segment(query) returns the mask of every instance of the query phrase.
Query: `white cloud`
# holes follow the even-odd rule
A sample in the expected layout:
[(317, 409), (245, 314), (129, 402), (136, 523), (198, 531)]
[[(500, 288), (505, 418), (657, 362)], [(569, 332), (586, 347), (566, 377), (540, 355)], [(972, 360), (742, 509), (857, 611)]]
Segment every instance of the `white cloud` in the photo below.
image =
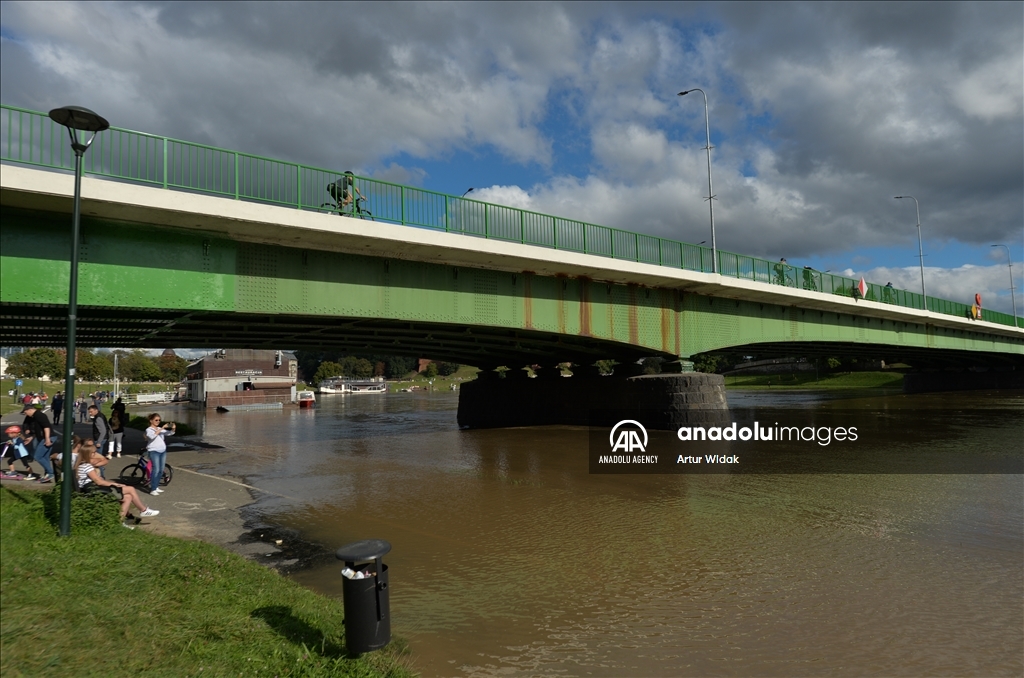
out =
[[(76, 102), (106, 115), (113, 124), (325, 167), (360, 169), (389, 180), (427, 185), (438, 179), (413, 166), (441, 161), (459, 151), (498, 155), (492, 187), (475, 190), (475, 198), (696, 242), (709, 238), (703, 99), (675, 93), (699, 85), (709, 95), (718, 246), (754, 255), (800, 257), (906, 244), (915, 236), (905, 211), (891, 196), (906, 193), (920, 198), (926, 237), (941, 242), (1019, 242), (1024, 215), (1024, 11), (1019, 3), (940, 3), (922, 13), (915, 5), (869, 3), (762, 5), (544, 3), (527, 9), (517, 4), (368, 4), (239, 4), (208, 3), (4, 3), (0, 93), (5, 103), (41, 109)], [(514, 164), (536, 174), (519, 187), (501, 171)]]
[[(1010, 281), (1007, 266), (987, 266), (965, 265), (951, 269), (946, 269), (926, 266), (924, 270), (925, 289), (928, 296), (973, 305), (975, 293), (981, 295), (984, 308), (1012, 314), (1011, 296), (1009, 290)], [(896, 288), (921, 293), (921, 271), (919, 267), (886, 268), (880, 267), (861, 271), (847, 270), (844, 275), (858, 280), (863, 275), (866, 280), (881, 284), (891, 281)], [(1017, 298), (1019, 316), (1022, 309), (1021, 298)], [(1022, 282), (1017, 279), (1015, 286)]]

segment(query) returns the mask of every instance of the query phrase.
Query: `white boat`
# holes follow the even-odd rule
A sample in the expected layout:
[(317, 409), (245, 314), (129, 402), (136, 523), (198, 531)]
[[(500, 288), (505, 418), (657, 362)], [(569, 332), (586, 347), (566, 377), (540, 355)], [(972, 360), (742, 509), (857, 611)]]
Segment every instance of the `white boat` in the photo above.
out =
[(321, 394), (381, 394), (387, 392), (387, 385), (381, 377), (363, 380), (340, 377), (328, 379), (321, 382), (318, 389)]
[(297, 395), (298, 404), (300, 408), (311, 408), (316, 406), (315, 393), (312, 391), (300, 391)]

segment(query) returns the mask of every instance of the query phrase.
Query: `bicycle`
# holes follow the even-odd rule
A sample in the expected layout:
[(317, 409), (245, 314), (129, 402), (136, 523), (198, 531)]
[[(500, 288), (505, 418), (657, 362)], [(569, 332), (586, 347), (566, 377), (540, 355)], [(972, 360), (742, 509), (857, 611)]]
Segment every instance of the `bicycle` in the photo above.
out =
[[(120, 472), (119, 479), (120, 481), (134, 486), (139, 485), (144, 485), (150, 483), (150, 479), (152, 466), (152, 461), (145, 456), (145, 451), (139, 452), (139, 458), (138, 462), (128, 465)], [(160, 483), (160, 486), (166, 486), (171, 482), (173, 475), (173, 469), (170, 464), (165, 464)]]
[(346, 188), (344, 177), (328, 185), (326, 189), (334, 202), (329, 201), (321, 204), (320, 209), (327, 209), (331, 212), (341, 216), (345, 215), (363, 219), (375, 220), (372, 212), (365, 208), (365, 198), (361, 196), (348, 203), (353, 206), (351, 210), (346, 210), (345, 197), (352, 195)]

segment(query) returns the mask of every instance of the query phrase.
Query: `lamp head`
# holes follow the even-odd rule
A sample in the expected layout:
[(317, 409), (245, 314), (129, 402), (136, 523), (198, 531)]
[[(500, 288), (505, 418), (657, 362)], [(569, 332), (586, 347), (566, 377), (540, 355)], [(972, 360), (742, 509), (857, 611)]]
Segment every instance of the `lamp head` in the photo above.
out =
[(688, 90), (680, 92), (679, 92), (677, 96), (683, 96), (689, 93), (694, 90)]
[(71, 129), (95, 132), (103, 131), (109, 128), (109, 122), (91, 110), (82, 107), (72, 106), (67, 106), (50, 110), (49, 117), (59, 124)]

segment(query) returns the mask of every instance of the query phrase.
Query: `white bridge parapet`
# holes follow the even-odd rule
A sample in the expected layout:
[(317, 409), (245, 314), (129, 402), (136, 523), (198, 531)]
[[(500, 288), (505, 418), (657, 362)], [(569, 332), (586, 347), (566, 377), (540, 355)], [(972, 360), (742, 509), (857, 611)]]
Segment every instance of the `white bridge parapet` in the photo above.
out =
[[(527, 272), (552, 276), (584, 277), (593, 280), (678, 290), (719, 298), (734, 299), (964, 330), (1024, 340), (1024, 329), (878, 302), (657, 265), (368, 220), (101, 179), (83, 177), (83, 215), (206, 232), (239, 241), (296, 247), (520, 273)], [(0, 203), (14, 207), (71, 214), (73, 193), (73, 175), (6, 164), (0, 174)]]

